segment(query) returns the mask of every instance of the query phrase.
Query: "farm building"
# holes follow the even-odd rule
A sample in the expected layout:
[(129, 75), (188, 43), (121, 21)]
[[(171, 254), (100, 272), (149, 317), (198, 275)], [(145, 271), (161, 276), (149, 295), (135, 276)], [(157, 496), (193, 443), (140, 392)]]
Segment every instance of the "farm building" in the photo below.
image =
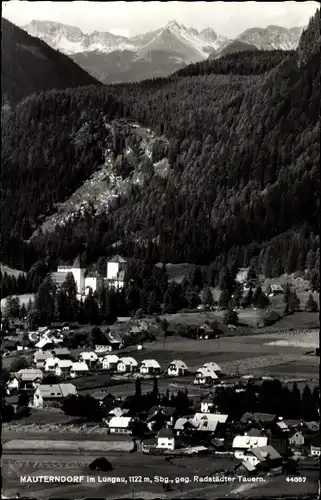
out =
[(206, 432), (213, 433), (216, 431), (218, 424), (227, 422), (228, 415), (219, 414), (215, 414), (207, 413), (209, 414), (201, 413), (196, 413), (191, 420), (191, 422), (195, 428), (197, 432)]
[(72, 378), (73, 378), (81, 376), (88, 374), (89, 370), (89, 369), (88, 365), (84, 362), (74, 362), (72, 365), (70, 372), (71, 379)]
[(35, 348), (36, 348), (42, 351), (45, 350), (52, 350), (53, 346), (54, 348), (54, 344), (51, 339), (44, 337), (46, 338), (42, 338), (35, 344)]
[(54, 402), (61, 401), (65, 397), (69, 395), (76, 395), (77, 393), (76, 387), (72, 384), (56, 384), (52, 385), (39, 385), (35, 392), (33, 396), (33, 406), (36, 408), (43, 408), (49, 406)]
[(262, 446), (267, 446), (268, 442), (268, 437), (266, 436), (259, 437), (255, 436), (243, 435), (245, 436), (237, 435), (233, 440), (232, 447), (234, 452), (237, 459), (242, 459), (243, 461), (245, 451), (251, 448)]
[(284, 294), (284, 290), (282, 286), (279, 284), (272, 284), (271, 287), (271, 291), (269, 295), (272, 296), (281, 295), (279, 294)]
[(213, 362), (208, 362), (210, 363), (206, 363), (202, 366), (204, 367), (210, 370), (211, 370), (217, 374), (221, 373), (221, 369), (219, 365), (217, 363)]
[(138, 364), (136, 360), (134, 358), (130, 357), (123, 357), (121, 358), (120, 358), (117, 364), (117, 372), (122, 373), (127, 373), (136, 371)]
[(102, 368), (105, 370), (113, 370), (117, 369), (117, 365), (119, 361), (119, 357), (118, 356), (114, 354), (110, 354), (105, 356), (100, 360)]
[(150, 429), (156, 421), (160, 418), (162, 418), (163, 422), (168, 426), (172, 426), (174, 422), (174, 415), (176, 410), (174, 407), (164, 406), (154, 406), (149, 410), (146, 422), (148, 425)]
[(275, 414), (271, 414), (258, 412), (256, 413), (247, 412), (241, 417), (240, 422), (243, 424), (257, 423), (261, 425), (265, 425), (274, 423), (277, 419), (277, 417)]
[(173, 433), (170, 429), (164, 428), (165, 429), (161, 429), (157, 435), (157, 443), (156, 447), (160, 449), (169, 450), (174, 450), (175, 448), (175, 437)]
[(174, 360), (169, 364), (167, 372), (168, 372), (168, 375), (173, 376), (182, 376), (187, 374), (188, 372), (188, 368), (186, 364), (183, 361), (179, 360)]
[(160, 374), (161, 372), (161, 368), (159, 364), (156, 360), (152, 359), (148, 359), (141, 362), (140, 371), (140, 372), (142, 375), (149, 374)]
[(131, 432), (130, 425), (132, 421), (132, 417), (120, 416), (116, 416), (111, 418), (108, 425), (109, 427), (110, 433), (127, 434), (131, 434)]

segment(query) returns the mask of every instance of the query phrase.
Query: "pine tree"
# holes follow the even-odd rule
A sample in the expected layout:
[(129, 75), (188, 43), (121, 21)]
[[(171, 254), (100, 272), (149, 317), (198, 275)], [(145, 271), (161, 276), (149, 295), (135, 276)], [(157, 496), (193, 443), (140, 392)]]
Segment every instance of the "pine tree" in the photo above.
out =
[(309, 312), (317, 312), (318, 310), (318, 305), (316, 301), (314, 299), (311, 293), (310, 293), (308, 297), (307, 304), (306, 302), (305, 310)]
[(219, 306), (223, 309), (227, 309), (230, 301), (231, 300), (231, 296), (228, 290), (226, 289), (224, 290), (222, 290), (222, 291), (219, 298)]
[(257, 307), (260, 309), (265, 309), (270, 305), (270, 301), (266, 295), (262, 292), (261, 292), (258, 297), (257, 300)]
[(137, 377), (135, 381), (135, 394), (137, 397), (141, 397), (142, 396), (141, 381), (140, 377)]
[(212, 292), (209, 286), (207, 286), (203, 289), (202, 296), (202, 301), (204, 305), (209, 305), (209, 306), (213, 305), (213, 297)]
[(310, 387), (306, 385), (303, 391), (302, 396), (302, 414), (303, 418), (307, 421), (310, 421), (317, 420), (319, 417), (317, 409), (317, 406), (312, 394)]

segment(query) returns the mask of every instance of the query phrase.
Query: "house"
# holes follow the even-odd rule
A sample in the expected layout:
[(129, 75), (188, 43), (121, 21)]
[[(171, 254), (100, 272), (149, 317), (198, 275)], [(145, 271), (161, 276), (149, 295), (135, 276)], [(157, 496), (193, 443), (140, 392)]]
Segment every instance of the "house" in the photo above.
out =
[(272, 296), (281, 295), (279, 294), (284, 294), (284, 290), (282, 286), (279, 284), (272, 284), (271, 287), (271, 291), (269, 295)]
[(108, 415), (110, 418), (115, 417), (119, 417), (128, 416), (130, 410), (126, 408), (114, 407), (116, 408), (111, 409), (108, 413)]
[(164, 428), (159, 431), (157, 435), (157, 443), (156, 447), (160, 449), (169, 450), (174, 450), (175, 448), (175, 438), (172, 431), (168, 428)]
[(16, 374), (20, 383), (19, 385), (19, 389), (32, 389), (37, 387), (40, 385), (43, 378), (43, 372), (39, 369), (20, 369)]
[(57, 366), (56, 364), (55, 375), (58, 377), (69, 377), (70, 375), (70, 371), (73, 364), (73, 361), (66, 359), (59, 359)]
[(107, 261), (107, 282), (108, 286), (113, 287), (117, 289), (121, 289), (124, 287), (125, 277), (125, 273), (127, 269), (127, 262), (124, 258), (119, 255), (115, 255), (114, 257)]
[(97, 354), (93, 351), (83, 351), (85, 352), (81, 352), (78, 357), (78, 361), (87, 363), (88, 366), (92, 366), (95, 365), (98, 360), (98, 358)]
[(270, 445), (254, 447), (245, 451), (244, 454), (243, 461), (251, 463), (252, 466), (256, 467), (260, 464), (264, 463), (264, 465), (268, 465), (270, 467), (276, 467), (282, 464), (282, 458), (280, 454)]
[(162, 419), (163, 422), (168, 426), (172, 426), (174, 422), (174, 415), (176, 411), (176, 408), (167, 406), (153, 406), (150, 410), (147, 417), (146, 422), (150, 430), (153, 426), (153, 425), (158, 419)]
[(78, 377), (88, 374), (89, 370), (89, 369), (88, 365), (84, 362), (74, 362), (71, 367), (70, 372), (71, 379), (72, 378)]
[(219, 379), (218, 378), (217, 374), (213, 371), (205, 367), (200, 367), (196, 372), (194, 380), (194, 384), (197, 385), (213, 384), (215, 380)]
[(216, 430), (219, 424), (225, 423), (229, 415), (207, 413), (209, 414), (201, 413), (196, 413), (191, 420), (191, 422), (195, 428), (197, 432), (203, 432), (214, 433)]
[(58, 402), (69, 395), (76, 395), (77, 393), (76, 387), (72, 384), (55, 384), (51, 385), (39, 385), (34, 393), (33, 398), (33, 406), (36, 408), (44, 408), (49, 406), (53, 404), (53, 402)]
[(130, 357), (123, 357), (121, 358), (120, 358), (117, 364), (117, 372), (120, 373), (124, 373), (135, 372), (138, 366), (137, 362), (134, 358)]
[(296, 447), (299, 446), (303, 446), (305, 442), (305, 439), (303, 434), (302, 431), (298, 430), (295, 430), (291, 432), (288, 442), (289, 440), (289, 445), (292, 446)]
[(160, 374), (161, 372), (161, 368), (159, 364), (156, 360), (152, 359), (147, 359), (143, 361), (142, 360), (140, 368), (140, 372), (142, 375), (149, 374)]
[(177, 419), (174, 425), (173, 429), (175, 434), (178, 436), (185, 434), (194, 429), (195, 429), (195, 427), (191, 422), (191, 420), (185, 417), (182, 417)]
[(95, 345), (95, 351), (98, 352), (111, 352), (117, 350), (118, 350), (123, 347), (123, 341), (119, 334), (115, 332), (114, 332), (106, 331), (108, 332), (104, 332), (105, 339), (101, 339), (100, 343)]
[(43, 351), (45, 352), (39, 351), (34, 354), (33, 361), (37, 369), (44, 369), (45, 365), (45, 361), (49, 358), (51, 358), (51, 353), (48, 351)]
[(115, 404), (116, 400), (116, 398), (110, 393), (106, 394), (106, 390), (104, 390), (102, 389), (99, 393), (95, 393), (93, 396), (95, 399), (99, 401), (100, 406), (104, 406), (106, 410), (107, 409), (111, 410)]
[(53, 356), (60, 359), (71, 359), (71, 353), (69, 349), (64, 347), (62, 348), (54, 348), (52, 351)]
[(59, 362), (59, 358), (54, 357), (50, 357), (46, 359), (44, 367), (44, 371), (48, 372), (52, 372), (52, 373), (56, 371), (56, 367), (58, 366)]
[(214, 403), (212, 401), (204, 400), (205, 401), (201, 401), (201, 408), (200, 408), (202, 413), (210, 413), (211, 411), (214, 407)]
[(117, 434), (115, 433), (122, 434), (131, 434), (131, 432), (130, 425), (132, 421), (132, 417), (122, 416), (115, 416), (110, 419), (109, 424), (108, 423), (110, 433)]
[(310, 445), (310, 455), (313, 456), (319, 457), (321, 456), (320, 441), (320, 432), (318, 432), (312, 437)]
[(168, 369), (167, 371), (169, 376), (183, 376), (187, 374), (188, 372), (188, 368), (186, 364), (183, 361), (179, 360), (174, 360), (169, 364)]
[(263, 446), (268, 446), (268, 436), (251, 436), (245, 435), (243, 436), (239, 435), (234, 437), (232, 444), (232, 448), (237, 459), (242, 459), (243, 461), (245, 451), (251, 448)]
[(205, 340), (213, 338), (216, 336), (214, 331), (208, 324), (204, 323), (201, 327), (198, 328), (197, 334), (197, 338), (201, 340)]
[(20, 382), (16, 375), (10, 374), (10, 378), (6, 384), (6, 391), (8, 395), (9, 395), (15, 392), (19, 389), (20, 383)]
[(117, 369), (117, 365), (119, 361), (119, 357), (118, 356), (114, 354), (110, 354), (103, 357), (100, 361), (103, 370), (115, 370)]
[(209, 369), (207, 370), (211, 370), (217, 374), (219, 374), (221, 373), (221, 369), (219, 365), (216, 363), (214, 362), (204, 363), (203, 367)]

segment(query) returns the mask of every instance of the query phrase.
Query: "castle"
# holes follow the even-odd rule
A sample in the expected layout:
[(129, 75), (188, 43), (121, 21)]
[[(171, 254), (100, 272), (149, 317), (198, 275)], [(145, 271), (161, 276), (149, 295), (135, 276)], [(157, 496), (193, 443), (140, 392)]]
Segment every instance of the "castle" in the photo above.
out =
[(67, 277), (67, 273), (72, 273), (77, 287), (77, 294), (83, 296), (88, 295), (90, 291), (94, 293), (99, 289), (102, 284), (118, 289), (122, 289), (124, 286), (125, 273), (127, 268), (127, 261), (119, 255), (117, 255), (107, 261), (106, 272), (106, 277), (102, 277), (97, 273), (88, 272), (81, 264), (79, 255), (75, 260), (71, 266), (63, 264), (59, 265), (56, 272), (52, 273), (52, 278), (57, 287), (61, 287)]

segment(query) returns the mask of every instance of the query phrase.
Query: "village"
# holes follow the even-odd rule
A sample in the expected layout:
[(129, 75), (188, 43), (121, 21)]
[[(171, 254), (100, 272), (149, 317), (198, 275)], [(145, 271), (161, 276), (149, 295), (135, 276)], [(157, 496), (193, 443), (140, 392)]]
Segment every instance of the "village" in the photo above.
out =
[[(93, 462), (86, 465), (108, 473), (127, 463), (127, 453), (135, 453), (137, 465), (148, 463), (152, 473), (158, 470), (161, 457), (166, 460), (169, 476), (173, 476), (176, 465), (171, 460), (195, 461), (186, 466), (192, 478), (198, 460), (205, 464), (204, 474), (213, 468), (218, 477), (242, 478), (255, 484), (263, 478), (291, 477), (296, 478), (306, 475), (314, 482), (320, 459), (320, 396), (316, 373), (319, 356), (314, 328), (297, 329), (286, 328), (281, 336), (267, 324), (266, 333), (251, 335), (251, 328), (231, 321), (216, 321), (225, 313), (217, 302), (208, 306), (204, 301), (192, 310), (176, 316), (187, 320), (181, 325), (175, 325), (176, 315), (161, 316), (144, 314), (131, 317), (117, 317), (112, 324), (81, 325), (76, 321), (53, 321), (46, 326), (31, 326), (25, 318), (2, 319), (3, 341), (2, 345), (3, 363), (2, 377), (5, 388), (5, 402), (3, 410), (4, 454), (10, 457), (19, 450), (25, 457), (52, 449), (53, 456), (73, 453), (74, 447), (92, 455)], [(50, 275), (58, 290), (72, 274), (79, 300), (97, 293), (101, 286), (118, 291), (124, 289), (127, 260), (118, 254), (107, 261), (106, 277), (95, 275), (82, 268), (79, 257), (70, 265), (62, 264)], [(282, 304), (285, 289), (279, 284), (272, 284), (268, 296), (276, 304)], [(244, 282), (245, 294), (252, 288), (247, 283), (249, 269), (239, 271), (237, 279)], [(289, 376), (273, 375), (273, 367), (286, 364)], [(291, 363), (301, 363), (303, 374), (299, 377)], [(239, 310), (239, 314), (256, 315), (256, 308)], [(305, 326), (314, 325), (307, 313)], [(303, 338), (301, 347), (295, 347), (298, 337)], [(188, 320), (198, 318), (193, 326)]]

